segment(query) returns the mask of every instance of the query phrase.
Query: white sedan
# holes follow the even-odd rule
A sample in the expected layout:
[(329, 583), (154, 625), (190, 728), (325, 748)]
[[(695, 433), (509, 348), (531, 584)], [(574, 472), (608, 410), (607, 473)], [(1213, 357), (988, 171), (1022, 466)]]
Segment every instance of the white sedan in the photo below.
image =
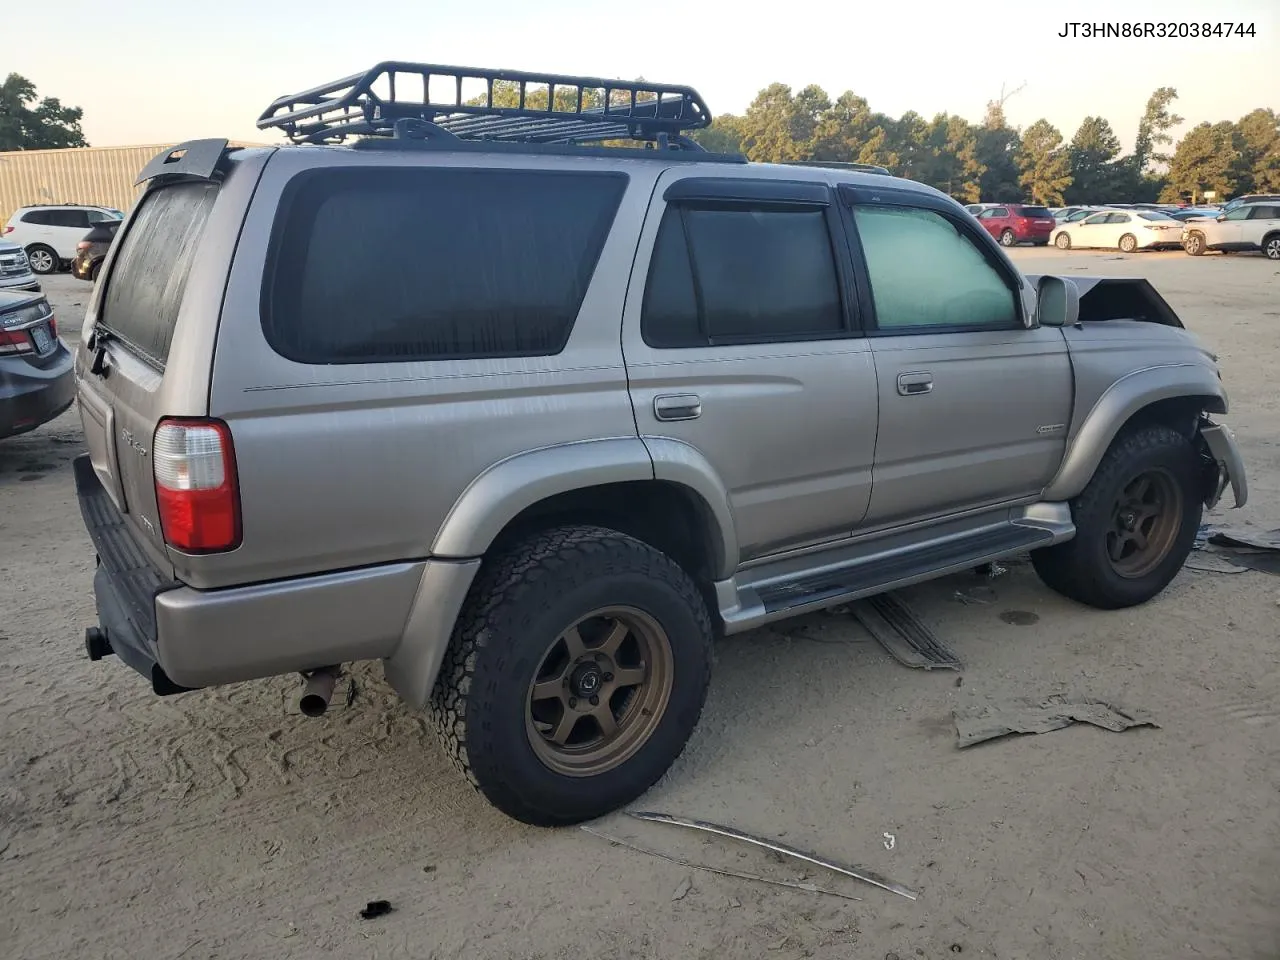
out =
[(1087, 248), (1116, 248), (1127, 253), (1142, 249), (1173, 248), (1181, 246), (1182, 223), (1162, 212), (1149, 210), (1113, 210), (1098, 211), (1076, 222), (1061, 224), (1052, 232), (1051, 241), (1058, 249), (1066, 250), (1074, 247)]

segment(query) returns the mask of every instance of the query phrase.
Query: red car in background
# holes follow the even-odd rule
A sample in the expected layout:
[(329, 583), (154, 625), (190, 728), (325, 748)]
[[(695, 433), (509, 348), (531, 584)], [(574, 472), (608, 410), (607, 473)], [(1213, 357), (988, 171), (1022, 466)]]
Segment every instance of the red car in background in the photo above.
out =
[(1004, 246), (1011, 247), (1019, 243), (1027, 242), (1042, 246), (1047, 245), (1057, 222), (1047, 207), (1016, 204), (1003, 204), (986, 208), (977, 215), (978, 220), (990, 234)]

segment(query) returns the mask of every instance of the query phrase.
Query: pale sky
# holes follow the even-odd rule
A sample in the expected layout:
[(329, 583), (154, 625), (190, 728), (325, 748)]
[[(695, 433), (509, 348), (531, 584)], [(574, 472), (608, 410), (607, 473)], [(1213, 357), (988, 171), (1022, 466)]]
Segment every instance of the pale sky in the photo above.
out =
[[(754, 8), (742, 3), (651, 0), (631, 6), (570, 0), (453, 2), (438, 0), (232, 0), (188, 7), (168, 0), (122, 0), (61, 9), (21, 2), (6, 3), (0, 30), (0, 75), (14, 70), (33, 81), (41, 93), (84, 108), (83, 128), (92, 145), (152, 144), (218, 136), (257, 142), (284, 142), (280, 134), (256, 130), (255, 119), (273, 98), (366, 69), (384, 58), (691, 83), (716, 113), (741, 113), (759, 89), (772, 82), (821, 85), (833, 98), (848, 88), (867, 99), (872, 109), (896, 116), (912, 108), (927, 118), (942, 110), (980, 121), (987, 101), (1025, 82), (1005, 106), (1010, 122), (1023, 127), (1045, 116), (1069, 138), (1085, 115), (1102, 114), (1129, 149), (1147, 97), (1157, 86), (1174, 86), (1180, 95), (1174, 109), (1191, 123), (1234, 119), (1259, 106), (1280, 110), (1280, 0), (1070, 0), (1009, 0), (853, 2), (849, 0), (796, 0)], [(1136, 40), (1059, 38), (1065, 21), (1115, 21), (1245, 22), (1256, 26), (1255, 37)]]

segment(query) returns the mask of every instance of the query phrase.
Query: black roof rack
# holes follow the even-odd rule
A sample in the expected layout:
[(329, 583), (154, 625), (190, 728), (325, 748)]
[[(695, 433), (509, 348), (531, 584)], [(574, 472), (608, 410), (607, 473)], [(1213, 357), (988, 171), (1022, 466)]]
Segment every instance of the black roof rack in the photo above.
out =
[(887, 175), (892, 175), (888, 169), (882, 166), (872, 164), (852, 162), (805, 160), (782, 162), (787, 165), (792, 165), (839, 169)]
[[(356, 136), (445, 141), (478, 140), (518, 143), (587, 144), (619, 139), (649, 141), (664, 149), (702, 150), (685, 133), (710, 126), (711, 113), (698, 93), (690, 87), (555, 74), (387, 61), (361, 73), (275, 100), (256, 121), (259, 129), (279, 129), (294, 143), (334, 143)], [(479, 92), (464, 97), (464, 84)]]

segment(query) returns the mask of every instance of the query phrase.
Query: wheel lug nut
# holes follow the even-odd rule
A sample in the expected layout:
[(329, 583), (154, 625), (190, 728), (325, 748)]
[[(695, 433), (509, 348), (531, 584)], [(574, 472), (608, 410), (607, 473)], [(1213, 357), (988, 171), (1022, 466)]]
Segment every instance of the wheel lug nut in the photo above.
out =
[(614, 675), (610, 672), (606, 672), (603, 676), (604, 682), (612, 682), (614, 679)]
[(575, 708), (577, 704), (577, 699), (571, 697), (568, 701), (568, 706), (571, 708)]
[(599, 697), (593, 695), (590, 699), (590, 704), (593, 706), (599, 706)]

